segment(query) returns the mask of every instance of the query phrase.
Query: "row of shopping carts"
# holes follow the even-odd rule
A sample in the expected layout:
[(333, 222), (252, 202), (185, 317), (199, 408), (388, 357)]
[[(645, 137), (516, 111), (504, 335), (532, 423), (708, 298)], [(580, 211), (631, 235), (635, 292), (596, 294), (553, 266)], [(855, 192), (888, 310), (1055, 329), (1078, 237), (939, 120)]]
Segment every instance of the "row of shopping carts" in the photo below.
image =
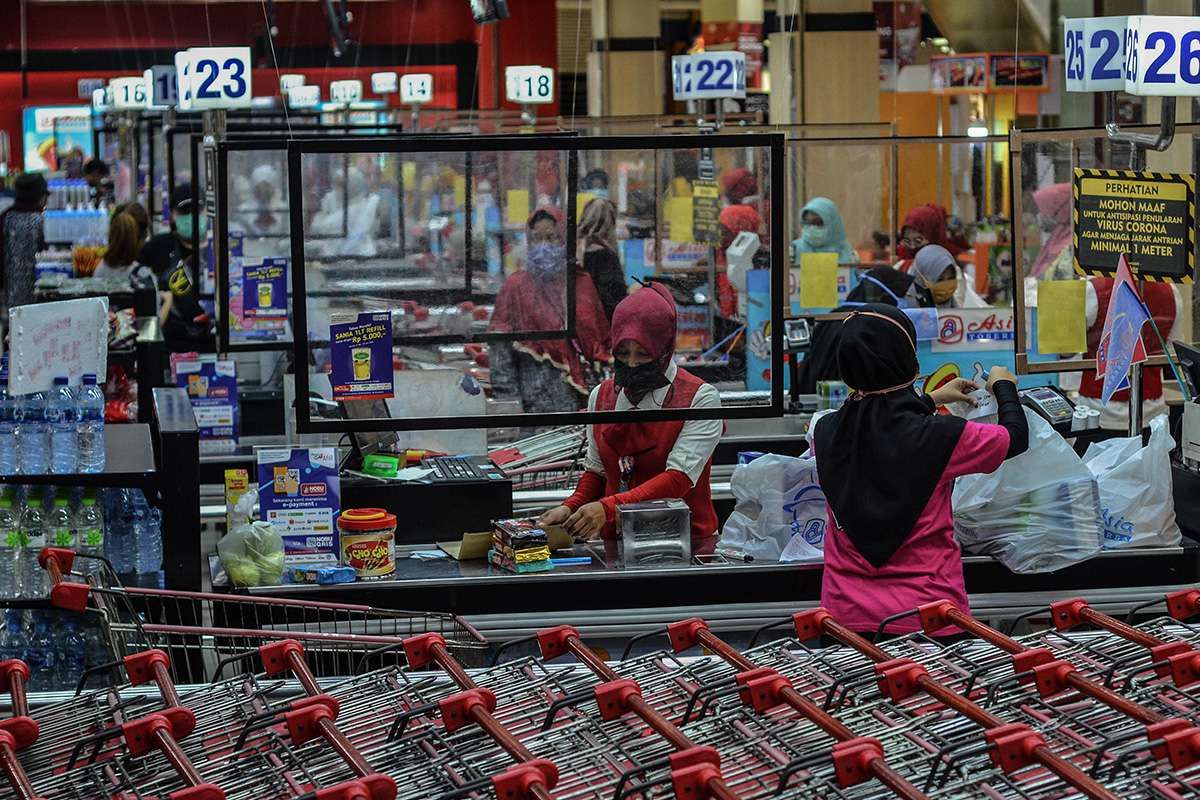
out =
[[(46, 553), (57, 602), (131, 631), (111, 638), (127, 649), (105, 672), (108, 683), (53, 704), (32, 705), (23, 690), (28, 671), (19, 661), (0, 662), (0, 687), (9, 693), (13, 714), (0, 723), (0, 797), (33, 798), (392, 800), (396, 798), (686, 798), (1101, 798), (1200, 797), (1200, 628), (1187, 623), (1200, 609), (1200, 590), (1166, 597), (1168, 614), (1136, 625), (1104, 615), (1078, 599), (1048, 608), (1049, 629), (1016, 638), (989, 627), (945, 602), (912, 611), (921, 632), (877, 643), (844, 627), (822, 609), (795, 613), (780, 638), (741, 650), (726, 643), (701, 619), (682, 620), (658, 632), (664, 648), (645, 656), (606, 662), (569, 626), (548, 627), (533, 638), (537, 656), (505, 657), (525, 650), (515, 641), (495, 650), (492, 666), (478, 667), (483, 641), (450, 617), (439, 631), (323, 630), (296, 621), (300, 610), (216, 610), (191, 595), (141, 606), (133, 589), (74, 583), (70, 553)], [(209, 615), (189, 638), (142, 649), (165, 626), (174, 634), (188, 626), (158, 617), (164, 609)], [(197, 664), (204, 668), (202, 685), (179, 683)], [(950, 644), (938, 636), (956, 630), (967, 634)], [(243, 627), (220, 627), (231, 618)]]

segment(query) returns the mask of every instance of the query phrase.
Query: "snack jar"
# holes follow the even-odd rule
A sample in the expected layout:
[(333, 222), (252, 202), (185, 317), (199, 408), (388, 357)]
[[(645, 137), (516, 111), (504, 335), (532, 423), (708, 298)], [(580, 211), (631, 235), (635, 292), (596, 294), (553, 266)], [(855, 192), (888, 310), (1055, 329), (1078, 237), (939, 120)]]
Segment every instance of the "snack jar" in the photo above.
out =
[(371, 579), (387, 577), (395, 573), (395, 532), (397, 523), (396, 516), (383, 509), (375, 508), (360, 508), (344, 510), (338, 518), (341, 552), (341, 564), (355, 568), (358, 579)]

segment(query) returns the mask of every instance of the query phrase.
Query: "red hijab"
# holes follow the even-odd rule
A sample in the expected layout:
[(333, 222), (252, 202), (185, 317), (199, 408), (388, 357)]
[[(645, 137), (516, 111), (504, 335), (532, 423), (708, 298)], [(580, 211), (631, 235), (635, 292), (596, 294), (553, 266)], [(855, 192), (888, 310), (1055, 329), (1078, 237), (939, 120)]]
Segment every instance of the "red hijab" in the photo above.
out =
[[(944, 246), (955, 258), (963, 249), (950, 240), (946, 224), (947, 213), (944, 208), (935, 204), (925, 204), (912, 209), (905, 218), (901, 227), (901, 236), (905, 228), (910, 228), (921, 234), (929, 244)], [(916, 253), (901, 243), (896, 250), (903, 261), (901, 269), (907, 272)]]
[(734, 204), (742, 204), (746, 198), (758, 195), (757, 181), (751, 171), (745, 168), (737, 168), (724, 173), (721, 180), (724, 193), (730, 202)]
[[(601, 300), (590, 276), (576, 263), (574, 276), (575, 296), (575, 339), (515, 341), (514, 348), (540, 361), (548, 362), (565, 374), (563, 378), (582, 394), (587, 395), (590, 390), (584, 367), (585, 361), (594, 366), (608, 363), (611, 359), (609, 348), (609, 325)], [(499, 333), (518, 333), (524, 331), (549, 331), (565, 329), (566, 274), (565, 270), (550, 280), (535, 278), (525, 269), (510, 276), (499, 291), (489, 330)], [(531, 215), (527, 224), (527, 235), (537, 219), (547, 213), (557, 222), (561, 238), (565, 218), (560, 209), (549, 205), (538, 209)]]
[(669, 290), (662, 283), (652, 282), (620, 301), (614, 312), (612, 324), (612, 341), (614, 347), (625, 341), (631, 341), (637, 344), (657, 361), (661, 362), (665, 371), (668, 360), (675, 354), (677, 315), (676, 303)]
[(1040, 251), (1030, 271), (1030, 276), (1039, 277), (1051, 267), (1062, 252), (1072, 242), (1072, 211), (1073, 189), (1070, 183), (1058, 183), (1043, 187), (1032, 193), (1032, 198), (1040, 215), (1054, 222), (1055, 227)]

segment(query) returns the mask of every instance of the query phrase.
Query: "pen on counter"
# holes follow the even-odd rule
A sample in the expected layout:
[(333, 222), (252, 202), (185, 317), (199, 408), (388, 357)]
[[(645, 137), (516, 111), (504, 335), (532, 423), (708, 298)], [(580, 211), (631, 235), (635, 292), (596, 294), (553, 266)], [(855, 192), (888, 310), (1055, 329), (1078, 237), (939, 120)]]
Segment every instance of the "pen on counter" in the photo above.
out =
[(589, 556), (581, 557), (553, 557), (549, 560), (556, 566), (585, 565), (590, 564), (593, 559)]

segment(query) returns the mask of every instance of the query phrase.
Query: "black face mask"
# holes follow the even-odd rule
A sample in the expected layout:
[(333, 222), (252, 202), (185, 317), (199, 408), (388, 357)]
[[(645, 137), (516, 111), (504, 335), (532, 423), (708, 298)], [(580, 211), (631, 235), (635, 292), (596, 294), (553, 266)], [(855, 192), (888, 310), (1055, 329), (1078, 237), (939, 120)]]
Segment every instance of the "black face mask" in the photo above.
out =
[(648, 393), (665, 386), (670, 383), (666, 377), (663, 370), (657, 361), (648, 362), (635, 367), (615, 358), (614, 363), (614, 380), (615, 384), (625, 389), (631, 400), (637, 402)]

